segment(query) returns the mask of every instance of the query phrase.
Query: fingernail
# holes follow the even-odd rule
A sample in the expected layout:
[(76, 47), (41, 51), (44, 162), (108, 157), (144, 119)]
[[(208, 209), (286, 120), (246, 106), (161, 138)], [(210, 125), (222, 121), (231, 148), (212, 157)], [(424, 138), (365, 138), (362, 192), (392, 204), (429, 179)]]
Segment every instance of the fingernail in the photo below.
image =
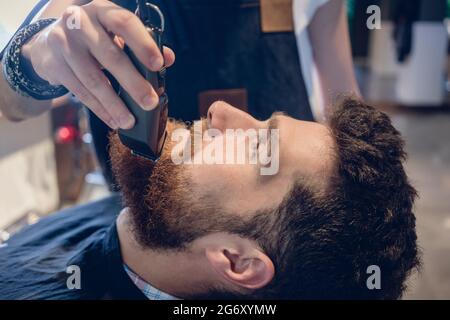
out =
[(131, 115), (122, 115), (120, 118), (120, 122), (121, 126), (120, 127), (124, 129), (130, 129), (134, 126), (135, 122), (135, 120), (133, 116)]
[(119, 126), (115, 120), (113, 119), (112, 119), (108, 121), (109, 126), (114, 130), (116, 130), (120, 127)]
[(143, 108), (146, 110), (150, 110), (154, 108), (157, 104), (157, 97), (151, 94), (148, 94), (143, 100)]
[(160, 57), (155, 57), (157, 58), (153, 58), (150, 64), (153, 70), (155, 71), (160, 70), (163, 66), (164, 62), (162, 58)]

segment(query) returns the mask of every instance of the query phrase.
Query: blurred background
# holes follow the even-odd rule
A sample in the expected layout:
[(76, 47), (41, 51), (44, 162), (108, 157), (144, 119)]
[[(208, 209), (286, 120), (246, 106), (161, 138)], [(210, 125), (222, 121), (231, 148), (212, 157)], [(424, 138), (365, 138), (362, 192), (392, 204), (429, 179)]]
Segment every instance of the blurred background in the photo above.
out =
[[(450, 299), (450, 67), (449, 52), (450, 18), (450, 0), (347, 0), (347, 6), (356, 73), (364, 98), (371, 104), (388, 113), (406, 140), (408, 155), (407, 170), (414, 186), (419, 190), (420, 198), (416, 203), (417, 228), (420, 246), (423, 252), (424, 267), (421, 273), (412, 277), (405, 299)], [(10, 123), (0, 115), (0, 244), (22, 227), (36, 222), (42, 217), (65, 207), (86, 202), (103, 197), (109, 193), (93, 152), (92, 141), (83, 109), (74, 98), (67, 105), (35, 119), (19, 123)], [(37, 1), (33, 0), (16, 0), (13, 7), (8, 1), (0, 1), (0, 48), (4, 47), (21, 22)], [(381, 10), (380, 28), (372, 29), (367, 27), (367, 19), (373, 12), (367, 14), (367, 7), (377, 4)]]

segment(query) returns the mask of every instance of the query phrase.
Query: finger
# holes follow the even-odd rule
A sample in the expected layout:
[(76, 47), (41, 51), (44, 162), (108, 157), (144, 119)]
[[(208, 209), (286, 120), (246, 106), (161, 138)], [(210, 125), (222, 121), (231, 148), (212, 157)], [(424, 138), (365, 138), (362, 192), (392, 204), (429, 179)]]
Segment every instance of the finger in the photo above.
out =
[(140, 61), (148, 68), (153, 71), (158, 71), (163, 67), (164, 61), (163, 57), (157, 45), (139, 18), (134, 14), (110, 2), (106, 2), (99, 5), (101, 6), (97, 12), (97, 17), (99, 22), (106, 30), (110, 31), (124, 39), (127, 44), (132, 50)]
[(125, 42), (121, 37), (117, 36), (113, 36), (114, 42), (119, 48), (124, 49), (125, 45)]
[(164, 62), (166, 67), (169, 67), (173, 65), (175, 61), (175, 54), (172, 49), (171, 49), (167, 47), (163, 47)]
[[(165, 46), (163, 47), (164, 65), (165, 67), (169, 67), (173, 65), (175, 61), (175, 54), (171, 48)], [(123, 49), (125, 46), (125, 42), (121, 37), (112, 35), (110, 36), (114, 39), (114, 43), (119, 47)]]
[(119, 126), (103, 105), (98, 101), (96, 97), (92, 95), (89, 91), (78, 79), (68, 65), (63, 65), (59, 67), (58, 72), (60, 80), (59, 81), (64, 84), (64, 86), (95, 114), (106, 124), (112, 129), (115, 130), (119, 128)]
[(150, 110), (157, 106), (159, 99), (157, 94), (149, 82), (140, 74), (123, 50), (119, 47), (116, 44), (106, 31), (94, 20), (89, 23), (85, 23), (84, 41), (93, 57), (105, 68), (109, 71), (120, 84), (141, 107), (146, 110)]
[(135, 123), (135, 119), (126, 107), (123, 102), (116, 93), (110, 84), (108, 79), (103, 72), (102, 72), (98, 63), (87, 51), (83, 51), (79, 49), (72, 48), (69, 52), (70, 54), (65, 53), (64, 56), (68, 64), (77, 78), (104, 107), (112, 117), (116, 124), (123, 129), (129, 129), (133, 127)]

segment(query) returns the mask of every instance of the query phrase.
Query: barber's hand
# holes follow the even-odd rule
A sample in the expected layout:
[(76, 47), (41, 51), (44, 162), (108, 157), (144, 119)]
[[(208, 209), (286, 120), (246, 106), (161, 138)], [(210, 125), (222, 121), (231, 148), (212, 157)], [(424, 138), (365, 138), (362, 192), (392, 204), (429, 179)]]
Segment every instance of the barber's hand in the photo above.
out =
[[(172, 50), (164, 47), (164, 58), (157, 45), (138, 18), (132, 13), (106, 0), (95, 0), (86, 5), (78, 7), (69, 7), (61, 18), (35, 36), (23, 49), (23, 54), (30, 59), (37, 74), (54, 85), (63, 85), (108, 125), (114, 129), (120, 128), (127, 129), (134, 126), (135, 120), (122, 101), (115, 92), (101, 68), (106, 68), (142, 108), (148, 110), (156, 106), (159, 98), (152, 86), (139, 73), (122, 49), (125, 42), (142, 63), (152, 71), (159, 71), (164, 65), (171, 66), (174, 62), (175, 56)], [(73, 28), (74, 13), (79, 15), (80, 28)]]

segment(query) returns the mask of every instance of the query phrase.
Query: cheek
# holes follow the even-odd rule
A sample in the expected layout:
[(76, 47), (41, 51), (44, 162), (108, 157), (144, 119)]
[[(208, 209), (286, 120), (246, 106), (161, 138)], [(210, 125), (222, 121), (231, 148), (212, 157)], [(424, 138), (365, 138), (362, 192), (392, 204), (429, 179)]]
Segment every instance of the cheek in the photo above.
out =
[(244, 165), (192, 165), (188, 170), (194, 184), (210, 190), (214, 190), (220, 193), (229, 193), (229, 192), (237, 189), (239, 190), (249, 186), (251, 173), (249, 171), (250, 168)]
[(193, 187), (192, 192), (192, 196), (197, 197), (206, 197), (222, 207), (234, 211), (239, 208), (239, 204), (252, 202), (248, 200), (255, 187), (254, 180), (253, 166), (241, 165), (192, 165), (187, 169), (192, 180)]
[(262, 183), (257, 182), (253, 166), (240, 165), (236, 166), (230, 165), (202, 165), (200, 166), (190, 166), (190, 172), (193, 186), (190, 192), (192, 198), (201, 201), (210, 201), (215, 206), (222, 209), (226, 212), (242, 216), (253, 214), (258, 210), (262, 210), (275, 207), (281, 202), (288, 189), (289, 176), (278, 179)]

